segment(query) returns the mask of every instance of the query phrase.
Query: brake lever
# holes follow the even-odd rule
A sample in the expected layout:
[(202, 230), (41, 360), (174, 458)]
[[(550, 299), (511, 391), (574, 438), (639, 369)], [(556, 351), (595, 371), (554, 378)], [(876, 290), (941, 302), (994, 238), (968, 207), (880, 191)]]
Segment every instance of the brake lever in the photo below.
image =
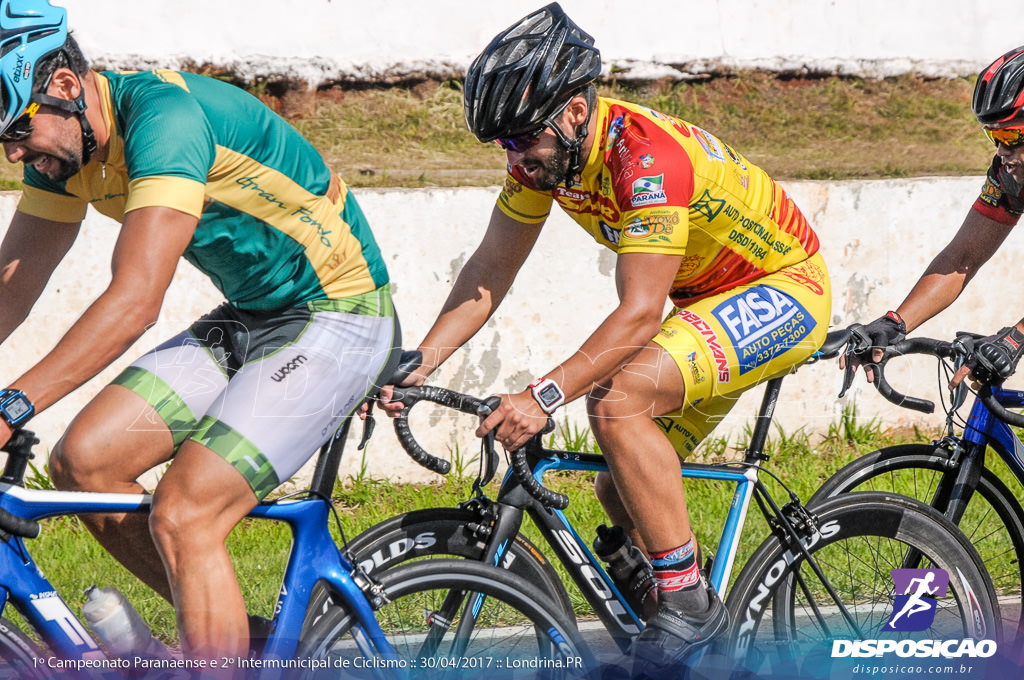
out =
[(367, 410), (364, 419), (363, 432), (359, 443), (357, 446), (357, 451), (362, 451), (365, 447), (372, 436), (374, 431), (376, 422), (373, 416), (374, 400), (369, 400), (367, 403)]
[[(473, 487), (478, 493), (482, 493), (482, 487), (487, 485), (494, 478), (499, 462), (499, 455), (495, 448), (496, 434), (493, 429), (482, 438), (481, 445), (481, 472)], [(501, 400), (499, 396), (492, 396), (483, 401), (477, 411), (477, 415), (482, 419), (487, 417), (500, 406)]]
[(838, 398), (843, 398), (850, 387), (851, 387), (855, 377), (855, 368), (852, 360), (854, 352), (852, 344), (847, 347), (845, 351), (846, 362), (845, 363), (843, 381), (840, 393), (838, 394)]

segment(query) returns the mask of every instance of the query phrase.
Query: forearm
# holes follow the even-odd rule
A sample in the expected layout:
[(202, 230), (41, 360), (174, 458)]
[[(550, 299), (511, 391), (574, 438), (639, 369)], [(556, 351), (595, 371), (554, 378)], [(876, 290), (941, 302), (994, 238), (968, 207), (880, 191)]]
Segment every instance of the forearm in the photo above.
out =
[(969, 278), (958, 273), (925, 273), (896, 310), (904, 320), (908, 331), (913, 330), (952, 304), (965, 288)]
[(114, 294), (105, 293), (94, 302), (48, 354), (38, 363), (10, 385), (23, 391), (33, 403), (37, 412), (47, 408), (91, 379), (127, 350), (155, 320), (156, 316), (148, 305), (133, 304)]

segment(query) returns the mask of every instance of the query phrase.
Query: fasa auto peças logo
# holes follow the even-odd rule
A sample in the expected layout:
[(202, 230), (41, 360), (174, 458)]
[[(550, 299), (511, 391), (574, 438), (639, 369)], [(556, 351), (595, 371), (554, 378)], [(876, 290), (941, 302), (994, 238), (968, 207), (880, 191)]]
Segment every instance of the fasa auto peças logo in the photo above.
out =
[[(890, 572), (893, 578), (894, 588), (893, 610), (885, 624), (878, 631), (883, 634), (894, 633), (902, 634), (926, 631), (933, 625), (939, 600), (946, 597), (950, 576), (944, 569), (895, 569)], [(896, 638), (851, 640), (843, 639), (833, 639), (831, 657), (881, 657), (892, 652), (900, 657), (985, 658), (993, 656), (997, 650), (997, 642), (987, 639), (906, 639), (901, 635)], [(984, 629), (974, 631), (980, 638), (984, 636)]]
[(726, 331), (735, 349), (739, 363), (740, 374), (743, 374), (769, 361), (774, 357), (797, 345), (816, 327), (817, 322), (796, 299), (770, 286), (758, 285), (733, 296), (713, 309), (713, 314)]

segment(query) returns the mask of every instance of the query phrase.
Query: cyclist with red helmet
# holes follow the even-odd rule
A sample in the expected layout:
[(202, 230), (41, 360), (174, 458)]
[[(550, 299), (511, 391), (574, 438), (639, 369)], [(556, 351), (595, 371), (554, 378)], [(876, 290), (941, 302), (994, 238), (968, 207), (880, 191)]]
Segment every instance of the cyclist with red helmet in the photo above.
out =
[[(598, 478), (597, 492), (612, 521), (627, 528), (651, 556), (658, 603), (633, 649), (637, 664), (674, 665), (727, 629), (729, 619), (721, 600), (700, 572), (678, 465), (728, 412), (741, 392), (804, 361), (824, 340), (831, 303), (828, 276), (814, 231), (782, 187), (726, 143), (695, 125), (632, 103), (598, 97), (593, 83), (602, 67), (594, 41), (554, 3), (526, 17), (495, 37), (470, 66), (464, 86), (467, 127), (483, 142), (497, 142), (507, 153), (508, 174), (481, 244), (463, 268), (439, 316), (420, 346), (426, 361), (413, 377), (420, 382), (483, 326), (509, 290), (555, 203), (601, 245), (615, 252), (618, 301), (579, 351), (515, 394), (502, 395), (501, 406), (479, 426), (478, 436), (492, 430), (509, 451), (524, 444), (563, 403), (585, 396), (593, 431), (612, 473)], [(665, 297), (675, 306), (665, 318)]]
[[(906, 334), (946, 308), (957, 298), (985, 262), (996, 252), (1024, 212), (1024, 49), (1024, 45), (1002, 55), (979, 74), (972, 100), (972, 111), (997, 149), (981, 191), (957, 233), (932, 261), (900, 306), (866, 325), (854, 327), (861, 340), (860, 359), (852, 359), (856, 365), (870, 358), (880, 360), (885, 347), (903, 339)], [(1003, 380), (1013, 373), (1024, 351), (1024, 320), (1020, 320), (977, 343), (973, 359), (953, 377), (954, 386), (973, 372), (974, 378)], [(873, 379), (870, 369), (865, 368), (869, 381)]]
[(245, 655), (249, 631), (244, 602), (224, 541), (234, 525), (277, 486), (290, 478), (361, 402), (400, 341), (385, 266), (365, 218), (348, 188), (307, 140), (253, 96), (217, 79), (175, 71), (103, 72), (91, 70), (67, 28), (65, 11), (42, 0), (0, 0), (0, 137), (7, 160), (24, 164), (23, 194), (0, 247), (0, 342), (22, 323), (76, 237), (89, 206), (121, 224), (113, 254), (109, 284), (46, 356), (0, 392), (0, 445), (38, 413), (85, 383), (121, 355), (155, 322), (177, 266), (183, 257), (209, 276), (228, 301), (134, 362), (82, 410), (52, 452), (49, 470), (57, 487), (70, 490), (141, 493), (137, 478), (152, 467), (171, 461), (154, 491), (150, 515), (87, 515), (81, 519), (117, 559), (176, 606), (180, 636), (188, 654), (204, 658)]

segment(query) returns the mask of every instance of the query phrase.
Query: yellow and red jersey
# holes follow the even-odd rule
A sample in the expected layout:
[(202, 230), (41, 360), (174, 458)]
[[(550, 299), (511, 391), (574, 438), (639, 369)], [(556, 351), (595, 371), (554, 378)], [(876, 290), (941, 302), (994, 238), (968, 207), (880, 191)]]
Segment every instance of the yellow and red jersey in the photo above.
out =
[(818, 251), (818, 237), (787, 193), (769, 175), (710, 133), (694, 125), (635, 104), (603, 98), (598, 99), (596, 139), (576, 184), (570, 187), (561, 184), (550, 192), (535, 190), (516, 168), (510, 167), (497, 207), (511, 218), (528, 224), (545, 221), (554, 201), (601, 244), (619, 253), (642, 252), (683, 255), (669, 297), (679, 307), (802, 262)]

